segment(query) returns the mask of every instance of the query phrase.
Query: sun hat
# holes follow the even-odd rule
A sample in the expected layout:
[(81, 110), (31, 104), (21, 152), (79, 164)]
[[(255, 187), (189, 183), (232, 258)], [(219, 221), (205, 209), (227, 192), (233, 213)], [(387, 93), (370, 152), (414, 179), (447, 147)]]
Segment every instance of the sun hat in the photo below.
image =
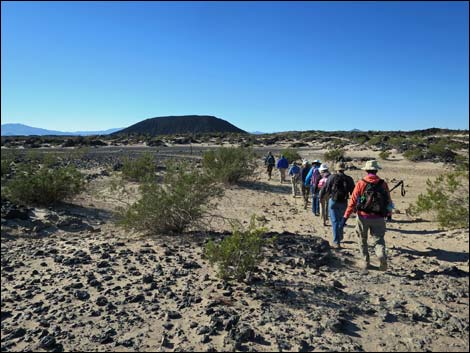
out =
[(321, 172), (325, 171), (329, 169), (327, 165), (326, 164), (322, 164), (319, 168), (320, 173)]
[(343, 162), (338, 162), (335, 166), (335, 170), (340, 171), (344, 171), (345, 169), (345, 163)]
[(302, 166), (307, 165), (309, 163), (308, 160), (304, 159), (302, 162)]
[(317, 159), (313, 161), (312, 164), (321, 164), (321, 161)]
[(365, 166), (360, 170), (373, 170), (378, 171), (376, 170), (382, 169), (379, 165), (377, 161), (375, 160), (369, 160), (368, 162), (367, 160)]

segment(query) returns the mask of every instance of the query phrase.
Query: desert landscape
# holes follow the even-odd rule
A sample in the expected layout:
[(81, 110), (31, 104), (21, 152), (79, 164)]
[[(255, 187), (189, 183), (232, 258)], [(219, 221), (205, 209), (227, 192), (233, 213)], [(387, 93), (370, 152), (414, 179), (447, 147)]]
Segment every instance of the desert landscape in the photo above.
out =
[[(406, 192), (403, 196), (398, 187), (391, 194), (396, 208), (385, 235), (390, 267), (386, 272), (379, 271), (377, 260), (371, 251), (372, 268), (367, 271), (360, 270), (358, 243), (354, 231), (355, 219), (348, 220), (342, 249), (333, 249), (331, 225), (323, 226), (320, 217), (314, 217), (309, 206), (305, 210), (302, 198), (292, 196), (290, 183), (280, 183), (277, 170), (269, 181), (262, 159), (270, 150), (277, 157), (284, 148), (294, 146), (302, 159), (321, 159), (331, 147), (331, 141), (309, 142), (302, 146), (302, 140), (275, 136), (275, 143), (254, 146), (257, 166), (255, 176), (233, 185), (226, 185), (222, 196), (212, 201), (205, 228), (191, 228), (177, 236), (129, 230), (118, 225), (115, 211), (125, 197), (112, 188), (112, 182), (120, 178), (119, 164), (124, 155), (134, 158), (148, 151), (157, 159), (156, 175), (165, 173), (164, 161), (178, 159), (199, 169), (202, 153), (224, 146), (244, 145), (230, 139), (202, 142), (168, 142), (155, 146), (145, 142), (113, 143), (92, 147), (73, 158), (75, 147), (47, 146), (12, 146), (2, 139), (2, 159), (14, 150), (17, 160), (25, 159), (31, 149), (36, 154), (72, 155), (70, 160), (86, 178), (86, 188), (67, 202), (48, 207), (24, 206), (2, 198), (1, 243), (1, 351), (469, 351), (469, 228), (445, 230), (429, 215), (413, 216), (406, 211), (426, 189), (426, 181), (453, 169), (451, 164), (431, 160), (411, 161), (395, 148), (386, 159), (379, 158), (380, 148), (348, 141), (343, 144), (348, 166), (346, 173), (356, 181), (363, 177), (364, 160), (377, 159), (383, 168), (378, 174), (392, 186), (403, 180)], [(219, 240), (232, 234), (229, 219), (248, 224), (252, 215), (266, 228), (264, 257), (257, 269), (242, 281), (222, 279), (204, 256), (204, 248), (209, 240)], [(137, 183), (129, 182), (127, 186), (133, 202), (139, 198)], [(464, 140), (468, 140), (468, 133), (459, 137)]]

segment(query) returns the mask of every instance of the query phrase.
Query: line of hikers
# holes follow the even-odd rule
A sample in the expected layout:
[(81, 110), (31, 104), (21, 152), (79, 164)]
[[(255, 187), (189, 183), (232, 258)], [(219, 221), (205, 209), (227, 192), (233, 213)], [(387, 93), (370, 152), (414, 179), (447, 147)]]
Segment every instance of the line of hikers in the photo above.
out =
[(270, 151), (265, 161), (270, 181), (274, 164), (279, 170), (281, 183), (285, 181), (287, 168), (291, 177), (292, 189), (292, 194), (295, 198), (299, 192), (299, 183), (304, 203), (304, 209), (307, 209), (310, 191), (312, 195), (312, 213), (316, 216), (321, 216), (324, 227), (331, 218), (334, 247), (340, 249), (346, 223), (352, 213), (357, 213), (355, 233), (360, 241), (360, 252), (363, 262), (360, 267), (367, 269), (370, 265), (370, 259), (368, 249), (368, 237), (369, 231), (375, 252), (380, 262), (379, 269), (383, 271), (387, 270), (387, 261), (384, 236), (386, 231), (385, 218), (390, 217), (394, 206), (390, 194), (389, 187), (385, 181), (376, 175), (381, 168), (376, 160), (368, 161), (362, 169), (367, 173), (364, 178), (355, 183), (351, 177), (345, 174), (345, 164), (340, 162), (335, 165), (335, 173), (330, 173), (328, 166), (315, 159), (311, 164), (304, 159), (300, 168), (295, 161), (290, 166), (286, 158), (282, 154), (276, 165), (273, 155)]

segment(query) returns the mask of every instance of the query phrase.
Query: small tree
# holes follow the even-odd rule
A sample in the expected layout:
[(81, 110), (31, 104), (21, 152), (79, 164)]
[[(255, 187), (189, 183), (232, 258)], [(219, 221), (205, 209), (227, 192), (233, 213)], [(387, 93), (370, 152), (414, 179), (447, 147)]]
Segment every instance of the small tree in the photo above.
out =
[(229, 184), (234, 184), (243, 179), (251, 177), (254, 173), (256, 168), (256, 156), (251, 148), (241, 147), (223, 147), (205, 152), (203, 156), (203, 166), (206, 173), (212, 177), (216, 181)]
[(208, 211), (207, 204), (213, 197), (220, 196), (222, 192), (221, 188), (207, 175), (193, 168), (189, 169), (183, 162), (175, 163), (168, 162), (163, 184), (159, 184), (156, 180), (148, 179), (140, 186), (141, 196), (140, 200), (126, 208), (120, 208), (118, 212), (121, 225), (127, 228), (132, 228), (149, 233), (163, 234), (168, 233), (173, 234), (182, 232), (191, 226), (199, 225), (203, 217)]
[(217, 244), (213, 241), (209, 241), (206, 246), (204, 255), (212, 265), (217, 264), (219, 276), (223, 279), (233, 279), (240, 280), (244, 279), (248, 272), (252, 271), (259, 265), (262, 260), (262, 248), (266, 241), (263, 237), (267, 230), (266, 228), (256, 226), (255, 216), (252, 216), (248, 229), (243, 229), (240, 224), (232, 223), (232, 234)]
[(425, 194), (420, 194), (415, 204), (411, 205), (408, 211), (411, 215), (415, 215), (426, 212), (431, 212), (442, 228), (461, 228), (468, 227), (469, 221), (469, 183), (468, 185), (469, 175), (468, 171), (457, 171), (442, 175), (438, 177), (432, 182), (429, 178), (426, 182), (427, 186)]

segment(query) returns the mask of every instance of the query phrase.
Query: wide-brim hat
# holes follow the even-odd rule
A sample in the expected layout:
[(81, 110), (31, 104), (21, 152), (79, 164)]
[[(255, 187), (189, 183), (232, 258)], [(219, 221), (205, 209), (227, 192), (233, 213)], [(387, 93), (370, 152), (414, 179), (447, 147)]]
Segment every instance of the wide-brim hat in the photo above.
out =
[(319, 168), (319, 170), (320, 172), (325, 171), (329, 169), (327, 165), (326, 164), (322, 164)]
[(317, 159), (313, 161), (312, 164), (321, 164), (321, 161)]
[(309, 163), (308, 160), (303, 160), (302, 162), (302, 166), (307, 165)]
[(360, 170), (377, 170), (382, 169), (379, 165), (377, 161), (375, 160), (369, 160), (368, 162), (367, 160), (365, 166)]
[(335, 168), (335, 170), (339, 171), (343, 171), (347, 168), (346, 167), (345, 163), (341, 162), (337, 162), (339, 163), (336, 163)]

